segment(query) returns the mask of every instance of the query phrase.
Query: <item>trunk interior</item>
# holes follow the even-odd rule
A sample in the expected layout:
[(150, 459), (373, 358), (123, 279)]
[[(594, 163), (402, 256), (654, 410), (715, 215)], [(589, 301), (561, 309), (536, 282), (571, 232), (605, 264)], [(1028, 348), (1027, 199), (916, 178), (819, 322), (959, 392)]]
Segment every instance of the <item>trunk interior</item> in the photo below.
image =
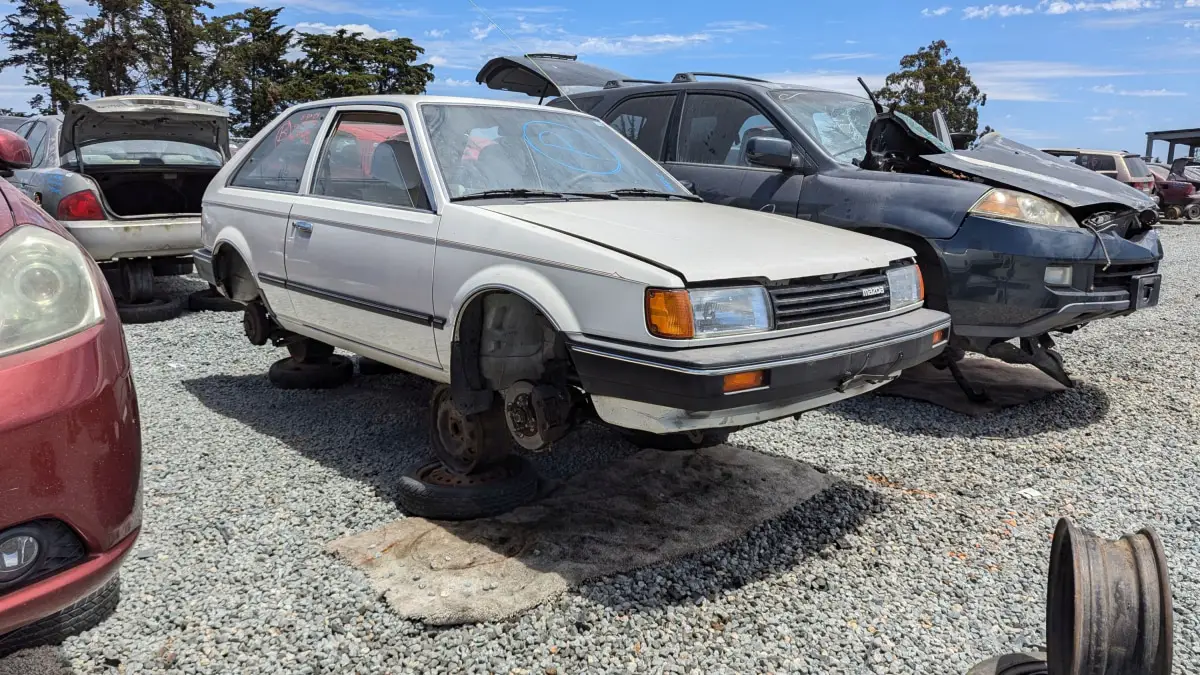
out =
[(85, 167), (85, 173), (97, 182), (109, 210), (119, 217), (133, 217), (163, 214), (200, 214), (203, 195), (210, 181), (221, 168), (216, 166), (194, 167)]

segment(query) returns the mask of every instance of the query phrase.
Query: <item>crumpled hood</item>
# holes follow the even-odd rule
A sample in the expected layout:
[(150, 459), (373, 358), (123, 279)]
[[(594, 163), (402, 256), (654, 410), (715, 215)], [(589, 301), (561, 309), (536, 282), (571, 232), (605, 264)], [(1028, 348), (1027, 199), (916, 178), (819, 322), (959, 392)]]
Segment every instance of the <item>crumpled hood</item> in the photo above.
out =
[(922, 156), (926, 160), (943, 167), (981, 177), (995, 183), (1041, 196), (1058, 202), (1070, 208), (1088, 207), (1108, 203), (1120, 205), (1140, 211), (1156, 208), (1155, 202), (1144, 193), (1107, 176), (1063, 160), (997, 134), (988, 134), (972, 149)]
[(688, 282), (760, 278), (779, 280), (885, 267), (895, 260), (916, 256), (912, 250), (903, 245), (791, 217), (693, 202), (639, 199), (616, 201), (583, 201), (493, 205), (477, 204), (483, 208), (621, 251), (680, 274)]
[(102, 140), (129, 138), (189, 142), (223, 152), (228, 157), (229, 133), (229, 114), (227, 110), (214, 104), (175, 97), (151, 95), (131, 95), (101, 98), (74, 104), (64, 114), (59, 141), (64, 151)]

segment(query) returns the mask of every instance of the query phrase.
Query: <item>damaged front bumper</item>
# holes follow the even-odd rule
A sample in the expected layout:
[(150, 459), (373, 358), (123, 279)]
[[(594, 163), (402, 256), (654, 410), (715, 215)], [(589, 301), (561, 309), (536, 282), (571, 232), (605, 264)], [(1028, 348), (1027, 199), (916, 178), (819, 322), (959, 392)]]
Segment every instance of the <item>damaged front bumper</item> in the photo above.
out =
[[(948, 308), (954, 319), (954, 334), (968, 338), (1007, 339), (1029, 337), (1077, 326), (1099, 319), (1122, 315), (1157, 304), (1161, 280), (1157, 269), (1163, 253), (1156, 229), (1145, 230), (1127, 239), (1112, 233), (1096, 234), (1084, 228), (1054, 228), (1029, 225), (971, 215), (952, 239), (930, 241), (938, 248), (946, 270)], [(1047, 284), (1047, 267), (1070, 268), (1070, 284)]]
[[(660, 434), (718, 428), (742, 427), (794, 415), (875, 389), (895, 378), (901, 371), (932, 358), (944, 350), (950, 321), (945, 313), (922, 308), (898, 316), (822, 332), (736, 344), (670, 350), (634, 346), (578, 336), (572, 337), (568, 346), (577, 372), (600, 419), (615, 426)], [(725, 394), (724, 376), (762, 369), (763, 385), (753, 389)]]

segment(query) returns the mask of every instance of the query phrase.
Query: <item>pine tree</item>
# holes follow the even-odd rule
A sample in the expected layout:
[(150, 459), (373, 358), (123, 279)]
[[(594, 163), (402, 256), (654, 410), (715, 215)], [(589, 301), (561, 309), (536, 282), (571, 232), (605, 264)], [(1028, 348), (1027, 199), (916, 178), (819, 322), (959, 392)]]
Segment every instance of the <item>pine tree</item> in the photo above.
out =
[(96, 96), (109, 96), (131, 94), (138, 90), (143, 55), (139, 46), (146, 38), (142, 32), (142, 0), (89, 0), (96, 12), (96, 16), (84, 20), (82, 28), (83, 36), (87, 44), (87, 58), (84, 69), (90, 93)]
[(231, 79), (231, 103), (234, 110), (232, 121), (237, 132), (245, 137), (254, 135), (273, 119), (285, 106), (284, 87), (291, 71), (291, 65), (285, 56), (293, 41), (294, 31), (285, 29), (277, 21), (282, 8), (268, 9), (253, 6), (242, 13), (242, 38), (233, 48), (231, 59), (237, 76)]
[(15, 6), (15, 11), (4, 19), (5, 29), (1, 37), (11, 55), (0, 61), (0, 69), (23, 66), (25, 83), (48, 90), (31, 97), (29, 105), (43, 114), (57, 114), (82, 97), (78, 84), (82, 78), (85, 60), (85, 43), (58, 0), (19, 0)]

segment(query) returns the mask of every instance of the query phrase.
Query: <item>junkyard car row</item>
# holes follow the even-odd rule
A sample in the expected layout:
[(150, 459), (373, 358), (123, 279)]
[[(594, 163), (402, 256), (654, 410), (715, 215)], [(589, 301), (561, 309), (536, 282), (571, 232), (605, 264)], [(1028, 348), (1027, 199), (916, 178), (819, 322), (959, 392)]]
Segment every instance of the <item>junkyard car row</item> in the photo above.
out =
[[(13, 185), (2, 185), (8, 224), (0, 223), (0, 364), (5, 382), (0, 464), (0, 652), (56, 636), (53, 627), (116, 599), (113, 577), (140, 524), (140, 448), (137, 407), (113, 294), (135, 321), (179, 311), (154, 309), (153, 275), (195, 271), (243, 312), (245, 337), (288, 349), (268, 374), (279, 388), (328, 388), (347, 382), (355, 365), (335, 348), (365, 357), (361, 365), (405, 371), (437, 382), (430, 405), (431, 460), (411, 469), (400, 488), (407, 512), (440, 519), (472, 518), (515, 508), (537, 494), (537, 473), (513, 449), (543, 450), (587, 420), (618, 428), (637, 444), (678, 450), (716, 444), (737, 429), (797, 414), (878, 388), (926, 360), (951, 370), (968, 397), (987, 397), (955, 365), (967, 350), (1037, 367), (1071, 386), (1050, 335), (1157, 304), (1161, 252), (1151, 195), (994, 134), (967, 151), (863, 97), (736, 77), (683, 73), (669, 83), (645, 83), (559, 56), (495, 58), (478, 77), (493, 88), (557, 97), (559, 84), (596, 88), (542, 105), (429, 96), (379, 96), (317, 101), (293, 107), (231, 154), (226, 112), (215, 106), (163, 97), (119, 97), (75, 105), (61, 118), (36, 118), (0, 136), (0, 159)], [(44, 440), (46, 421), (61, 418), (95, 431)], [(79, 467), (76, 473), (39, 471), (48, 462)], [(45, 394), (53, 375), (64, 388)]]

